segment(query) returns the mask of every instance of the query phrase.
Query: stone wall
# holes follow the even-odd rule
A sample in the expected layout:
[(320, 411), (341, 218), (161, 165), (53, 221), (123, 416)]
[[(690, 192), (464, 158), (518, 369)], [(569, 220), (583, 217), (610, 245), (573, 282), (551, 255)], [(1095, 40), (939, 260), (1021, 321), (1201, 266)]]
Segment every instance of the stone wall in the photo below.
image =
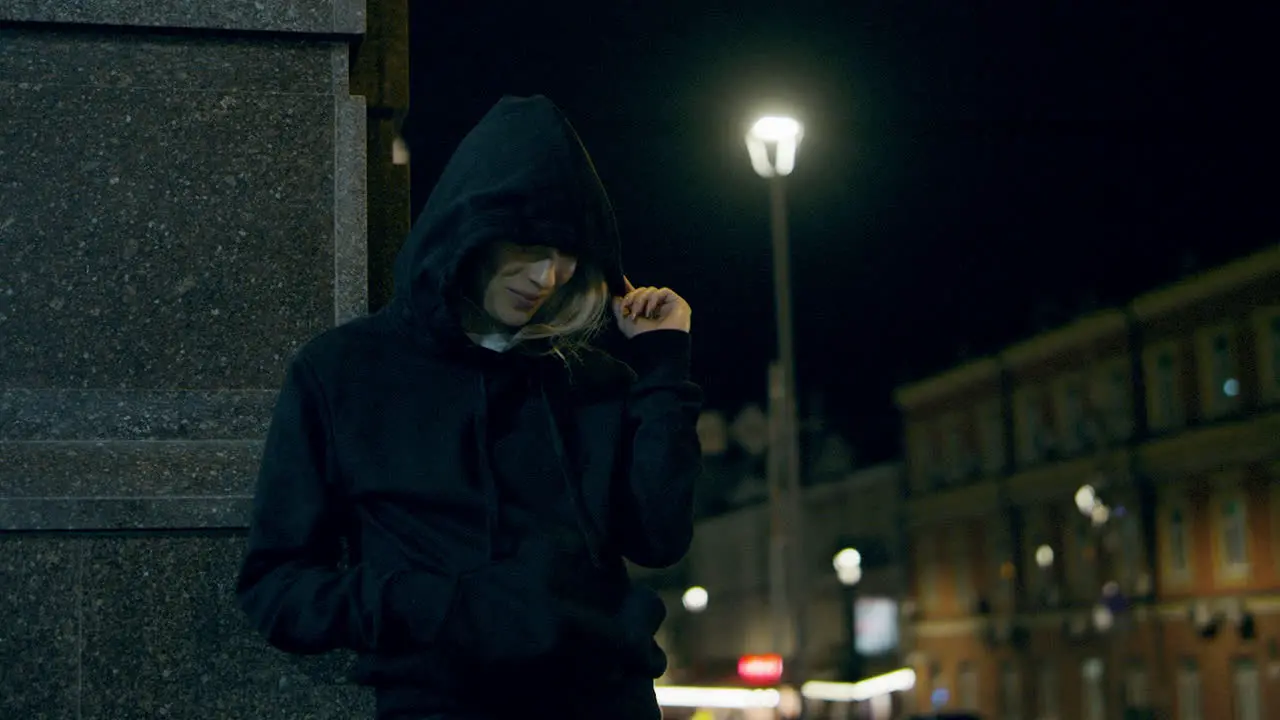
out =
[[(147, 0), (0, 0), (0, 718), (371, 718), (370, 697), (344, 682), (345, 657), (297, 659), (269, 649), (237, 611), (233, 594), (261, 442), (286, 360), (302, 342), (368, 307), (368, 177), (393, 186), (400, 175), (365, 155), (371, 133), (364, 98), (353, 94), (351, 69), (366, 28), (364, 0)], [(400, 233), (408, 195), (404, 207), (383, 207), (377, 225)], [(372, 78), (384, 64), (360, 62)]]

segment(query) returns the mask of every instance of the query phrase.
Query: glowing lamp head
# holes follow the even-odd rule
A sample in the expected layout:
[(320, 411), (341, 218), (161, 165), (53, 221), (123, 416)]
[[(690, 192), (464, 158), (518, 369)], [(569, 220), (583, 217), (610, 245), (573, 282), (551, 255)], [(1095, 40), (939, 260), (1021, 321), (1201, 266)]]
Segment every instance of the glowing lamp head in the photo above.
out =
[(803, 137), (803, 125), (793, 117), (771, 115), (759, 118), (746, 133), (746, 142), (753, 168), (761, 177), (770, 178), (789, 175), (794, 169), (798, 147)]
[(698, 586), (688, 588), (682, 598), (682, 603), (685, 609), (692, 613), (699, 613), (705, 610), (709, 601), (709, 595), (705, 588)]

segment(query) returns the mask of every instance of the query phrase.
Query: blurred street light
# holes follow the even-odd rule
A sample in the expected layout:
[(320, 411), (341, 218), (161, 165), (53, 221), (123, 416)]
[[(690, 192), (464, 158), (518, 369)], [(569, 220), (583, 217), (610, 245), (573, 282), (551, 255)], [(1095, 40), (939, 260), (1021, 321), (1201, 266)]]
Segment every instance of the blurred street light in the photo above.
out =
[(832, 564), (842, 588), (842, 596), (846, 649), (847, 655), (844, 681), (849, 682), (859, 682), (862, 678), (861, 657), (857, 647), (857, 595), (856, 586), (862, 578), (861, 553), (852, 547), (844, 547), (833, 556)]
[(744, 135), (753, 170), (769, 184), (778, 358), (775, 371), (770, 372), (770, 414), (776, 434), (770, 444), (769, 471), (769, 493), (771, 508), (770, 583), (775, 648), (782, 651), (788, 627), (791, 631), (791, 660), (788, 664), (800, 681), (804, 680), (805, 618), (801, 609), (807, 594), (803, 569), (805, 561), (800, 532), (800, 472), (790, 260), (785, 179), (794, 169), (799, 145), (803, 136), (803, 126), (795, 118), (773, 115), (759, 118)]
[(709, 595), (705, 588), (698, 586), (694, 586), (687, 589), (682, 598), (682, 604), (688, 612), (696, 614), (705, 610), (709, 601)]
[(794, 169), (799, 144), (803, 137), (803, 126), (794, 118), (782, 116), (765, 116), (757, 120), (748, 132), (746, 138), (748, 150), (754, 170), (763, 178), (770, 178), (789, 175)]
[(1075, 503), (1079, 511), (1089, 517), (1098, 501), (1096, 492), (1092, 485), (1086, 484), (1079, 488), (1075, 495)]
[(1047, 569), (1053, 564), (1055, 556), (1054, 550), (1048, 545), (1040, 545), (1035, 552), (1035, 559), (1037, 566), (1043, 569)]
[(1100, 502), (1094, 505), (1090, 515), (1092, 522), (1096, 526), (1101, 526), (1106, 524), (1110, 518), (1110, 511), (1108, 507)]
[(844, 548), (833, 557), (833, 566), (837, 573), (840, 583), (847, 586), (855, 585), (860, 581), (862, 574), (860, 553), (854, 548)]

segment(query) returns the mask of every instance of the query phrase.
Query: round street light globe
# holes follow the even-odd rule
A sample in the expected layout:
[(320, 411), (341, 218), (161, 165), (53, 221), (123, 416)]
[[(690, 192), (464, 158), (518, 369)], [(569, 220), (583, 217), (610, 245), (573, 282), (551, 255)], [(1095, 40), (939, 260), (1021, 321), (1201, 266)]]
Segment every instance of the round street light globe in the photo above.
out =
[(837, 569), (837, 576), (840, 583), (848, 587), (851, 587), (859, 583), (862, 577), (862, 568), (856, 565), (851, 567)]
[(1101, 526), (1106, 524), (1110, 518), (1110, 510), (1106, 505), (1099, 503), (1092, 508), (1090, 515), (1092, 523), (1096, 526)]
[(861, 564), (861, 555), (855, 548), (845, 548), (836, 553), (833, 559), (833, 567), (838, 573), (844, 571), (854, 568), (860, 568)]
[(1038, 566), (1046, 569), (1052, 565), (1054, 561), (1054, 550), (1048, 545), (1040, 545), (1035, 552), (1035, 561)]
[(778, 142), (788, 140), (796, 140), (803, 134), (803, 129), (800, 123), (793, 118), (782, 116), (765, 116), (757, 120), (753, 125), (750, 132), (756, 138), (765, 142)]
[(1086, 484), (1079, 488), (1074, 497), (1075, 503), (1078, 509), (1082, 514), (1087, 515), (1091, 514), (1097, 501), (1095, 489), (1090, 485)]
[(686, 610), (692, 613), (699, 613), (706, 609), (709, 599), (708, 591), (698, 585), (687, 589), (682, 598), (682, 603)]
[(775, 178), (790, 175), (795, 167), (798, 148), (803, 136), (803, 126), (794, 118), (782, 116), (766, 116), (758, 119), (746, 133), (745, 138), (753, 169), (761, 178)]

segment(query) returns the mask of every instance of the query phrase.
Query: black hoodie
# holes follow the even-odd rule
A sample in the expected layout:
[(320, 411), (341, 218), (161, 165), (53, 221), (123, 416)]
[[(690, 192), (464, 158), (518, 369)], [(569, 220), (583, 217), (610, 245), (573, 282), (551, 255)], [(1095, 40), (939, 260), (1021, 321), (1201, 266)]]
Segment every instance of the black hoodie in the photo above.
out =
[[(655, 595), (629, 583), (622, 558), (647, 567), (669, 566), (684, 556), (692, 537), (692, 488), (701, 466), (695, 426), (702, 395), (689, 380), (689, 334), (677, 331), (650, 331), (625, 342), (625, 364), (593, 348), (567, 357), (497, 354), (471, 343), (458, 324), (459, 275), (476, 253), (499, 239), (558, 247), (602, 268), (615, 294), (623, 285), (617, 230), (607, 198), (578, 136), (558, 109), (544, 98), (503, 98), (460, 144), (397, 258), (395, 298), (383, 311), (328, 331), (305, 345), (290, 363), (268, 435), (255, 496), (248, 548), (236, 590), (241, 605), (270, 643), (292, 653), (317, 653), (346, 647), (360, 654), (354, 679), (378, 687), (379, 717), (463, 710), (497, 713), (550, 703), (561, 713), (628, 719), (658, 716), (651, 681), (665, 669), (665, 658), (651, 639), (665, 613)], [(522, 471), (510, 452), (530, 456), (546, 494), (546, 534), (508, 520), (500, 476)], [(557, 464), (559, 485), (547, 479)], [(511, 431), (530, 436), (522, 446)]]

